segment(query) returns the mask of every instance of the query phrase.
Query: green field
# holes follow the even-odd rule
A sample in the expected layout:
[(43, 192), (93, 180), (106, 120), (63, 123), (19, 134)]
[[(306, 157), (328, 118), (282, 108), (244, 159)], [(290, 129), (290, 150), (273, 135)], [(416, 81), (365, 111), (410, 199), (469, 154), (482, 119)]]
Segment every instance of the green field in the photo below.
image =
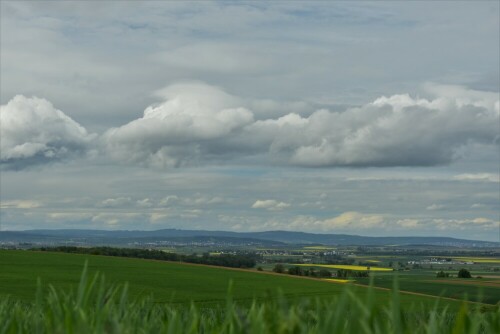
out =
[[(500, 300), (500, 277), (491, 277), (478, 279), (476, 278), (467, 279), (451, 278), (436, 278), (435, 271), (418, 270), (420, 271), (401, 272), (395, 273), (380, 273), (382, 272), (373, 273), (374, 277), (373, 281), (375, 286), (380, 287), (391, 288), (394, 277), (397, 274), (399, 285), (401, 290), (446, 297), (458, 299), (465, 299), (491, 304), (497, 304)], [(368, 285), (370, 280), (365, 278), (357, 278), (356, 282), (362, 284)]]
[[(497, 307), (402, 293), (349, 284), (333, 283), (323, 280), (262, 272), (128, 258), (60, 253), (25, 251), (0, 251), (0, 334), (15, 333), (173, 333), (309, 333), (498, 333), (500, 329), (500, 311)], [(92, 279), (97, 271), (106, 276), (107, 282)], [(230, 280), (234, 283), (231, 293), (227, 293)], [(36, 288), (38, 276), (42, 281), (41, 289)], [(87, 262), (87, 274), (81, 274)], [(124, 281), (129, 283), (129, 289), (124, 287)], [(388, 274), (383, 282), (390, 282)], [(275, 294), (280, 288), (283, 294)]]
[[(233, 298), (240, 301), (251, 300), (255, 298), (266, 298), (271, 294), (275, 294), (278, 289), (282, 291), (285, 297), (319, 297), (326, 298), (339, 295), (345, 285), (331, 282), (290, 276), (259, 273), (253, 270), (234, 270), (222, 268), (136, 259), (59, 253), (24, 251), (12, 251), (2, 250), (0, 254), (0, 295), (9, 295), (17, 299), (29, 301), (35, 297), (37, 277), (41, 279), (43, 284), (53, 284), (56, 288), (69, 289), (74, 288), (78, 283), (84, 263), (88, 261), (89, 274), (99, 272), (105, 275), (107, 281), (111, 283), (129, 282), (131, 298), (148, 295), (152, 295), (156, 302), (185, 303), (191, 301), (202, 303), (216, 303), (225, 301), (230, 281), (233, 285), (232, 290)], [(411, 295), (401, 295), (401, 301), (403, 305), (415, 302), (434, 305), (436, 298)], [(390, 291), (376, 290), (375, 295), (378, 301), (382, 303), (391, 299)], [(355, 293), (364, 295), (367, 289), (363, 287), (353, 287)], [(450, 304), (453, 308), (459, 304), (452, 301), (441, 301), (441, 305)]]

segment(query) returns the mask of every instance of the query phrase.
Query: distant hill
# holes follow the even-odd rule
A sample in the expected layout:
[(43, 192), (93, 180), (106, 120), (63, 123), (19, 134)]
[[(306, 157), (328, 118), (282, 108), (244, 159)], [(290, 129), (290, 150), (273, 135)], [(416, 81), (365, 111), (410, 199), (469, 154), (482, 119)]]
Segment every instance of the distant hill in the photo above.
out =
[(126, 245), (156, 243), (173, 244), (203, 244), (207, 245), (216, 244), (219, 246), (282, 246), (286, 244), (284, 242), (262, 239), (257, 239), (243, 236), (237, 237), (198, 234), (168, 233), (154, 233), (157, 231), (124, 231), (78, 230), (34, 230), (30, 231), (4, 231), (0, 232), (0, 243), (31, 243), (49, 245), (61, 244), (112, 245)]
[(248, 232), (215, 231), (195, 230), (164, 229), (152, 231), (126, 230), (117, 230), (113, 231), (102, 230), (66, 229), (50, 230), (9, 231), (0, 231), (0, 242), (26, 242), (59, 243), (65, 241), (92, 243), (119, 244), (134, 242), (162, 241), (205, 242), (211, 241), (221, 243), (242, 244), (262, 244), (266, 245), (293, 244), (353, 245), (366, 246), (397, 245), (401, 246), (412, 245), (451, 246), (460, 247), (500, 247), (500, 243), (474, 240), (470, 240), (445, 237), (375, 237), (341, 234), (319, 234), (302, 232), (282, 231)]

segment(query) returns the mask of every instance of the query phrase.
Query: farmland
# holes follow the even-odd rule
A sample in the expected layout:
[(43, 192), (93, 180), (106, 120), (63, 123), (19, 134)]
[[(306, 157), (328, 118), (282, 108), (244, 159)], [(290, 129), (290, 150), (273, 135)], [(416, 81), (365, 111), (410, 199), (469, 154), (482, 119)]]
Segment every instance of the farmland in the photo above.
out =
[[(377, 272), (373, 276), (373, 284), (378, 287), (391, 288), (394, 277), (397, 275), (400, 288), (402, 290), (453, 298), (465, 298), (475, 301), (480, 301), (491, 304), (497, 304), (500, 300), (500, 276), (493, 276), (489, 278), (482, 278), (460, 279), (455, 277), (447, 279), (436, 278), (435, 271), (417, 270), (399, 272), (390, 274)], [(370, 279), (364, 278), (360, 278), (355, 281), (360, 284), (369, 285)]]
[[(294, 277), (289, 275), (277, 275), (269, 273), (260, 273), (253, 270), (236, 270), (197, 265), (135, 259), (45, 252), (19, 251), (0, 251), (0, 267), (10, 269), (0, 271), (0, 295), (9, 295), (17, 299), (28, 301), (33, 299), (35, 295), (37, 277), (45, 284), (53, 284), (56, 288), (69, 289), (74, 288), (78, 283), (83, 265), (87, 260), (90, 274), (101, 272), (109, 283), (129, 283), (131, 298), (147, 295), (151, 295), (157, 303), (187, 303), (191, 301), (198, 303), (220, 303), (225, 301), (230, 280), (232, 284), (232, 292), (234, 300), (247, 301), (257, 298), (263, 298), (276, 293), (278, 288), (286, 298), (311, 297), (329, 298), (340, 294), (345, 284), (336, 284), (327, 280)], [(402, 304), (422, 302), (432, 305), (436, 301), (432, 298), (410, 295), (401, 295)], [(379, 289), (376, 294), (380, 302), (389, 301), (390, 293)], [(365, 294), (366, 289), (355, 285), (353, 292)]]
[(200, 301), (224, 300), (230, 280), (233, 280), (235, 297), (243, 299), (265, 294), (267, 289), (279, 286), (289, 295), (320, 295), (337, 293), (335, 286), (321, 282), (300, 280), (292, 277), (264, 275), (253, 272), (246, 272), (202, 266), (131, 259), (88, 256), (74, 254), (42, 253), (19, 251), (0, 251), (0, 266), (9, 270), (0, 272), (0, 293), (13, 295), (28, 299), (34, 296), (36, 279), (40, 277), (42, 281), (62, 287), (69, 287), (77, 283), (84, 263), (88, 260), (90, 272), (102, 272), (110, 282), (129, 282), (133, 294), (153, 293), (157, 301), (185, 301), (189, 300)]
[[(371, 277), (349, 277), (354, 284), (369, 285), (371, 281), (375, 286), (388, 289), (392, 287), (394, 279), (397, 277), (401, 290), (412, 292), (458, 299), (464, 298), (474, 301), (479, 301), (490, 304), (497, 304), (500, 300), (500, 261), (499, 257), (483, 256), (451, 256), (445, 257), (426, 255), (383, 255), (358, 253), (345, 249), (344, 255), (335, 257), (335, 261), (353, 264), (336, 264), (314, 263), (318, 261), (325, 261), (325, 257), (317, 256), (312, 258), (310, 252), (304, 252), (303, 258), (313, 263), (298, 263), (296, 258), (284, 266), (288, 268), (296, 266), (303, 268), (325, 268), (329, 270), (335, 275), (337, 270), (347, 270), (351, 272), (369, 272)], [(456, 278), (457, 274), (460, 268), (465, 268), (471, 272), (473, 278), (467, 279)], [(448, 277), (444, 278), (435, 277), (440, 270)]]
[(290, 303), (281, 296), (276, 299), (267, 299), (264, 303), (253, 302), (250, 307), (237, 303), (229, 296), (224, 307), (213, 305), (208, 308), (201, 308), (196, 303), (188, 307), (181, 307), (171, 304), (156, 304), (145, 298), (130, 300), (126, 286), (120, 285), (113, 287), (105, 284), (104, 280), (90, 280), (85, 267), (77, 288), (77, 292), (40, 289), (37, 293), (36, 303), (30, 305), (14, 300), (0, 298), (0, 333), (171, 333), (257, 333), (261, 334), (284, 333), (405, 333), (497, 333), (500, 325), (500, 311), (494, 308), (472, 307), (463, 303), (458, 313), (451, 309), (440, 311), (437, 307), (403, 309), (397, 292), (392, 294), (392, 300), (386, 305), (382, 304), (372, 288), (368, 289), (365, 297), (352, 293), (348, 286), (340, 295), (327, 299), (303, 300), (299, 303)]
[[(191, 300), (198, 302), (218, 302), (224, 299), (230, 280), (233, 281), (236, 299), (249, 300), (255, 297), (261, 298), (269, 291), (279, 288), (288, 296), (327, 296), (338, 293), (339, 286), (349, 282), (355, 285), (367, 286), (372, 282), (377, 288), (390, 289), (397, 276), (401, 290), (421, 294), (459, 299), (465, 298), (494, 305), (500, 301), (500, 267), (496, 250), (440, 248), (434, 256), (431, 251), (408, 248), (379, 248), (371, 249), (352, 247), (309, 246), (291, 245), (278, 248), (239, 248), (215, 247), (189, 248), (189, 252), (182, 247), (161, 250), (167, 254), (197, 252), (200, 259), (207, 255), (211, 257), (230, 256), (234, 254), (254, 254), (258, 264), (252, 269), (229, 272), (218, 268), (191, 266), (179, 263), (159, 264), (153, 261), (139, 261), (128, 258), (119, 258), (112, 260), (108, 258), (74, 254), (71, 259), (65, 254), (48, 252), (41, 262), (48, 261), (47, 266), (60, 269), (58, 275), (39, 268), (38, 273), (23, 273), (21, 268), (16, 278), (1, 276), (5, 280), (13, 279), (12, 284), (20, 284), (28, 278), (31, 282), (27, 289), (19, 289), (17, 294), (26, 300), (33, 296), (35, 279), (39, 276), (46, 282), (68, 286), (75, 283), (85, 259), (90, 259), (90, 270), (104, 273), (111, 282), (131, 282), (131, 295), (154, 294), (156, 300), (180, 302)], [(18, 262), (20, 266), (38, 253), (16, 251), (12, 261)], [(472, 274), (472, 279), (460, 279), (455, 276), (460, 268), (467, 268)], [(261, 274), (272, 274), (277, 264), (282, 264), (284, 269), (279, 277)], [(444, 272), (447, 278), (436, 278), (436, 272)], [(320, 270), (330, 272), (329, 276), (319, 276)], [(149, 277), (138, 278), (139, 273), (150, 273)], [(211, 287), (210, 292), (203, 288), (205, 283)], [(299, 276), (308, 276), (306, 280), (298, 281)], [(294, 268), (303, 268), (295, 273), (289, 271)], [(325, 281), (338, 287), (324, 286)], [(60, 268), (54, 261), (67, 267)], [(15, 264), (7, 261), (6, 266)], [(200, 277), (204, 278), (205, 282), (200, 282)], [(199, 293), (192, 286), (199, 289)]]
[(337, 285), (309, 280), (303, 280), (291, 277), (260, 274), (253, 271), (248, 272), (203, 266), (135, 259), (56, 253), (42, 253), (26, 251), (0, 251), (0, 267), (9, 269), (0, 271), (0, 294), (8, 294), (26, 300), (30, 300), (35, 296), (36, 282), (38, 276), (44, 282), (63, 288), (70, 288), (77, 284), (85, 261), (88, 261), (89, 270), (91, 274), (97, 272), (104, 274), (108, 282), (118, 283), (129, 282), (132, 297), (148, 294), (152, 294), (157, 302), (188, 302), (192, 300), (198, 302), (224, 301), (231, 280), (233, 284), (234, 299), (248, 299), (265, 296), (268, 291), (279, 286), (287, 296), (310, 295), (319, 296), (339, 293)]
[[(481, 328), (494, 333), (499, 324), (500, 311), (496, 305), (499, 299), (498, 279), (493, 268), (480, 263), (469, 266), (476, 274), (481, 267), (486, 277), (466, 280), (451, 277), (437, 279), (434, 270), (421, 268), (401, 271), (399, 263), (407, 258), (357, 254), (353, 265), (303, 264), (283, 263), (285, 269), (300, 268), (312, 275), (312, 266), (322, 270), (370, 274), (370, 277), (322, 278), (318, 276), (293, 276), (291, 272), (273, 273), (271, 263), (257, 263), (257, 268), (227, 268), (187, 263), (134, 258), (44, 251), (0, 250), (0, 268), (9, 270), (0, 270), (0, 325), (0, 332), (38, 333), (69, 332), (76, 328), (78, 333), (98, 332), (119, 333), (143, 331), (173, 333), (183, 332), (185, 328), (192, 328), (191, 332), (248, 333), (247, 327), (252, 326), (254, 333), (290, 333), (398, 332), (427, 333), (476, 332)], [(370, 263), (381, 271), (359, 271), (360, 263)], [(106, 280), (88, 284), (98, 272)], [(81, 276), (83, 264), (87, 263), (88, 275)], [(462, 303), (465, 296), (480, 303)], [(317, 254), (307, 251), (304, 256), (309, 259)], [(395, 277), (400, 288), (396, 290), (392, 289)], [(37, 278), (41, 280), (41, 289), (37, 290)], [(228, 250), (210, 256), (219, 256)], [(429, 317), (435, 319), (428, 324)]]
[[(317, 279), (259, 272), (249, 269), (235, 269), (140, 259), (61, 253), (0, 250), (0, 267), (9, 269), (0, 271), (0, 321), (0, 333), (105, 332), (109, 333), (148, 332), (181, 333), (190, 327), (190, 332), (247, 333), (249, 325), (253, 333), (289, 333), (400, 332), (424, 333), (431, 332), (477, 332), (480, 328), (494, 333), (500, 315), (495, 307), (478, 304), (464, 304), (459, 301), (405, 293), (400, 294), (380, 289), (353, 285), (351, 279)], [(97, 271), (106, 276), (106, 282), (89, 283)], [(88, 274), (81, 276), (84, 262), (88, 262)], [(42, 282), (42, 289), (36, 292), (38, 276)], [(382, 272), (386, 282), (390, 282), (388, 272)], [(435, 319), (427, 325), (427, 316)], [(123, 282), (128, 282), (128, 291), (123, 286)], [(229, 281), (233, 284), (228, 296)], [(46, 289), (48, 284), (53, 285), (55, 289)], [(275, 293), (278, 288), (283, 293)]]
[[(491, 255), (498, 254), (494, 248), (490, 250), (443, 248), (435, 250), (436, 254), (450, 254), (445, 256), (441, 255), (433, 255), (432, 251), (415, 248), (405, 248), (379, 247), (371, 249), (359, 249), (352, 247), (339, 247), (334, 251), (328, 249), (304, 247), (300, 257), (300, 249), (293, 249), (293, 259), (287, 253), (282, 251), (283, 264), (286, 269), (298, 266), (306, 270), (312, 268), (329, 270), (333, 276), (338, 275), (339, 271), (344, 271), (341, 278), (350, 280), (353, 284), (368, 285), (372, 282), (375, 286), (388, 289), (392, 288), (394, 279), (397, 278), (401, 290), (456, 299), (464, 298), (474, 301), (479, 301), (489, 304), (497, 304), (500, 300), (500, 257)], [(457, 273), (463, 267), (472, 273), (472, 278), (468, 279), (457, 278)], [(356, 272), (368, 272), (370, 277), (360, 277)], [(447, 278), (435, 277), (441, 270)], [(264, 261), (281, 261), (268, 256)], [(315, 253), (310, 249), (316, 249)]]

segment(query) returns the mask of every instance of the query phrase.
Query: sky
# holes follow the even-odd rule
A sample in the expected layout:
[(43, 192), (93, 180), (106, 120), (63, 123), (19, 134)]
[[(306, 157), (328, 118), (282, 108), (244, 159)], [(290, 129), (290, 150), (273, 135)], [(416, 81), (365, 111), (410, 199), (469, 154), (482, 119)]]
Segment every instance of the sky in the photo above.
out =
[(238, 2), (82, 1), (0, 1), (0, 221), (2, 230), (63, 228), (151, 230), (166, 228), (244, 231), (287, 230), (321, 233), (344, 233), (372, 236), (444, 236), (500, 242), (500, 7), (498, 1), (327, 2), (303, 1)]

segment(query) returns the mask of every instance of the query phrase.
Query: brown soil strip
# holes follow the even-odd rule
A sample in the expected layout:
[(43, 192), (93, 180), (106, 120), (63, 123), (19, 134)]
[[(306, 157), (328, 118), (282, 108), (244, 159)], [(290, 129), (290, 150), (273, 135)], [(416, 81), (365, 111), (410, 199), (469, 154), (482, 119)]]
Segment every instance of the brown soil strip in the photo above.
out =
[(497, 279), (498, 281), (499, 283), (500, 281), (500, 277), (498, 274), (497, 276), (493, 275), (479, 275), (484, 278), (488, 278)]

